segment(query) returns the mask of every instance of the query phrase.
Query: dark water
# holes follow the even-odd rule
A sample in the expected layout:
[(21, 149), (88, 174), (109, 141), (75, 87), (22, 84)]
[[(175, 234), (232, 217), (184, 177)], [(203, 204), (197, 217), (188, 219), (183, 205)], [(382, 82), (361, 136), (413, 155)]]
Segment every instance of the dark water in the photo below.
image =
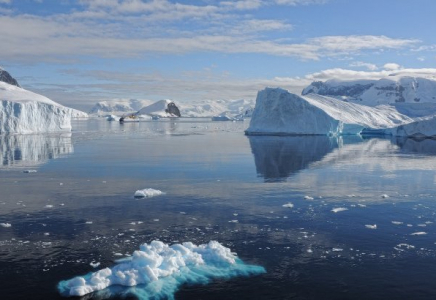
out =
[[(59, 281), (93, 271), (90, 262), (101, 262), (100, 268), (113, 266), (115, 260), (136, 250), (140, 244), (158, 239), (166, 243), (191, 241), (198, 244), (216, 240), (235, 251), (245, 262), (264, 266), (268, 273), (252, 277), (213, 281), (210, 285), (186, 285), (174, 295), (176, 299), (434, 299), (436, 295), (436, 140), (389, 139), (350, 137), (337, 138), (321, 137), (245, 137), (242, 132), (248, 124), (243, 122), (169, 121), (134, 123), (121, 125), (99, 120), (75, 121), (73, 134), (53, 135), (1, 136), (0, 195), (0, 223), (10, 223), (12, 227), (0, 227), (0, 299), (61, 299), (55, 288)], [(165, 195), (136, 201), (133, 197), (135, 190), (152, 188), (164, 191)], [(27, 170), (37, 170), (33, 173), (23, 173)], [(292, 202), (292, 208), (282, 206)]]

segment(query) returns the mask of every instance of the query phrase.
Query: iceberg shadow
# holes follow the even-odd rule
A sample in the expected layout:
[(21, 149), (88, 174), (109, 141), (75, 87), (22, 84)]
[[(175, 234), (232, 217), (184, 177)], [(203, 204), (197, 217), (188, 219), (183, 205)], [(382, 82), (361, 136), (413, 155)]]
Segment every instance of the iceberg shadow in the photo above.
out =
[(274, 136), (248, 136), (252, 153), (254, 157), (257, 172), (258, 176), (263, 177), (266, 182), (282, 182), (294, 174), (309, 167), (310, 164), (321, 160), (330, 152), (344, 144), (362, 142), (361, 136), (340, 137), (318, 136), (284, 136), (280, 137)]

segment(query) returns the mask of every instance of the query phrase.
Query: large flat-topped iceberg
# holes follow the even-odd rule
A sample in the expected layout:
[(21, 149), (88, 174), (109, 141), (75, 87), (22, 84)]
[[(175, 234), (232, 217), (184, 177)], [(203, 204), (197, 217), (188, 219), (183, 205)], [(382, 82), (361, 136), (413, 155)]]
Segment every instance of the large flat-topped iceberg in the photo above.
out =
[(43, 96), (4, 82), (0, 82), (0, 100), (1, 104), (0, 111), (0, 134), (9, 133), (22, 133), (59, 132), (71, 131), (71, 120), (72, 116), (77, 114), (77, 111), (63, 106)]
[(312, 94), (305, 96), (299, 96), (279, 88), (266, 88), (258, 93), (256, 104), (249, 127), (245, 132), (249, 135), (331, 135), (360, 134), (363, 129), (384, 130), (409, 123), (414, 120), (400, 113), (393, 106), (388, 106), (370, 107), (338, 100), (333, 98)]

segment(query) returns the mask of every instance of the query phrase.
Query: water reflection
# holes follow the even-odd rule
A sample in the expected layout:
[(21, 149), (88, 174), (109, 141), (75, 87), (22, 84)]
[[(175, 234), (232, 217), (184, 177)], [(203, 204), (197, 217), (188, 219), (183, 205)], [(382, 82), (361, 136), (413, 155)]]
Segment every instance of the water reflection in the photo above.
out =
[[(299, 171), (307, 168), (311, 165), (321, 167), (327, 165), (359, 165), (369, 167), (373, 170), (380, 168), (384, 170), (411, 170), (417, 167), (416, 160), (412, 156), (407, 159), (398, 157), (398, 153), (413, 155), (436, 156), (436, 140), (429, 139), (419, 140), (407, 138), (377, 138), (363, 139), (358, 136), (331, 137), (325, 136), (278, 137), (268, 136), (248, 136), (258, 175), (264, 178), (266, 182), (282, 182)], [(426, 162), (434, 161), (434, 158), (427, 158)], [(426, 169), (423, 165), (419, 169)]]
[(400, 148), (402, 153), (414, 153), (424, 155), (436, 155), (436, 140), (432, 139), (423, 139), (403, 138), (399, 137), (394, 139), (394, 141)]
[(51, 159), (55, 159), (63, 156), (67, 154), (73, 153), (74, 149), (71, 140), (71, 133), (62, 133), (64, 134), (46, 135), (10, 135), (0, 136), (0, 155), (2, 163), (0, 168), (23, 167), (36, 166), (40, 165)]
[(316, 136), (310, 137), (306, 136), (292, 137), (256, 136), (248, 136), (250, 143), (251, 149), (254, 156), (257, 173), (264, 178), (266, 182), (275, 181), (284, 181), (294, 173), (306, 168), (311, 163), (320, 160), (328, 153), (339, 146), (339, 139), (326, 136)]

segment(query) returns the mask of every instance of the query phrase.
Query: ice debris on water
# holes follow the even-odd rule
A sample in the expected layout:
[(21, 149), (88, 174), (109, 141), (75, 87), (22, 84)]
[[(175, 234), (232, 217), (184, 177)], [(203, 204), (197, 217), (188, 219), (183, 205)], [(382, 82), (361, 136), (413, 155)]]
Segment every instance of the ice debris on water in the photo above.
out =
[(366, 228), (371, 229), (377, 229), (377, 225), (375, 224), (373, 225), (365, 225)]
[(381, 198), (385, 198), (383, 199), (389, 198), (389, 195), (385, 194), (381, 195)]
[(307, 195), (303, 197), (305, 198), (303, 199), (308, 200), (314, 200), (314, 198), (310, 196)]
[(395, 225), (399, 225), (403, 224), (403, 222), (397, 221), (391, 221), (391, 223)]
[(35, 173), (38, 171), (36, 170), (24, 170), (23, 173)]
[(411, 235), (425, 235), (428, 233), (424, 232), (415, 232), (413, 233), (409, 234)]
[(6, 228), (8, 228), (12, 226), (10, 223), (0, 223), (0, 226)]
[(90, 266), (94, 268), (98, 268), (96, 267), (100, 266), (100, 262), (96, 262), (92, 261), (91, 263), (90, 261)]
[(294, 206), (294, 204), (293, 204), (289, 202), (289, 203), (282, 205), (282, 207), (289, 208), (293, 208)]
[[(212, 241), (198, 246), (190, 242), (169, 245), (159, 241), (153, 241), (149, 244), (145, 243), (129, 257), (121, 260), (113, 268), (106, 268), (81, 276), (59, 282), (58, 287), (60, 294), (67, 297), (72, 296), (83, 296), (87, 294), (105, 289), (101, 294), (113, 296), (128, 296), (132, 295), (142, 300), (149, 299), (174, 299), (174, 295), (180, 286), (187, 283), (193, 284), (198, 283), (205, 284), (214, 278), (229, 278), (237, 276), (246, 276), (265, 273), (265, 269), (260, 266), (246, 264), (241, 260), (228, 248), (216, 241)], [(99, 299), (98, 291), (94, 296)]]
[(346, 211), (349, 209), (342, 207), (338, 207), (340, 208), (335, 208), (331, 210), (332, 212), (336, 213), (344, 211)]
[(148, 198), (161, 195), (164, 193), (162, 191), (150, 188), (147, 188), (142, 190), (137, 190), (134, 195), (134, 198)]

